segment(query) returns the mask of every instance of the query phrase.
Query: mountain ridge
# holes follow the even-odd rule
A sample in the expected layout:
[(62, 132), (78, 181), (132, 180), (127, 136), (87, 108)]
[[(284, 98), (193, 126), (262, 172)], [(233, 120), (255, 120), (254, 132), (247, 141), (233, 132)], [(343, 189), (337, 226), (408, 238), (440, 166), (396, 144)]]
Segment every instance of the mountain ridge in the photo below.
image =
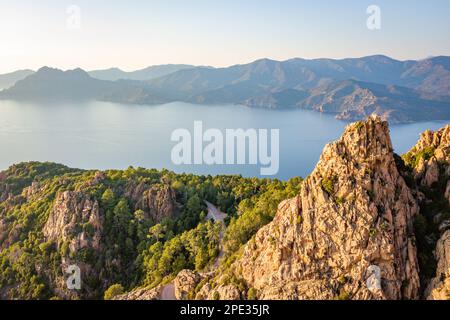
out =
[(34, 73), (34, 71), (27, 69), (23, 69), (25, 70), (18, 70), (10, 73), (2, 74), (0, 76), (0, 90), (9, 88), (10, 87), (14, 85), (17, 81), (21, 80), (30, 75)]
[(146, 81), (163, 76), (167, 75), (174, 72), (185, 69), (195, 68), (196, 66), (192, 65), (182, 64), (167, 64), (163, 65), (157, 65), (151, 66), (133, 71), (124, 71), (119, 68), (115, 67), (107, 69), (92, 70), (88, 72), (92, 77), (101, 80), (107, 80), (114, 81), (122, 79), (123, 80), (133, 80)]
[(163, 103), (165, 100), (156, 97), (145, 91), (140, 81), (126, 80), (119, 80), (115, 81), (101, 80), (93, 78), (85, 71), (80, 68), (64, 71), (46, 66), (41, 68), (36, 72), (19, 81), (12, 87), (6, 90), (0, 91), (0, 98), (8, 99), (27, 100), (95, 100), (127, 103), (128, 102), (145, 101), (148, 103)]
[[(418, 61), (398, 61), (385, 56), (378, 56), (337, 60), (331, 59), (319, 59), (309, 60), (297, 58), (281, 61), (266, 59), (260, 59), (251, 63), (221, 68), (200, 67), (186, 68), (149, 80), (119, 80), (113, 81), (94, 79), (90, 73), (83, 74), (85, 83), (75, 82), (70, 77), (71, 73), (66, 71), (67, 78), (44, 79), (30, 75), (10, 88), (0, 92), (0, 97), (14, 99), (39, 97), (70, 98), (78, 94), (91, 99), (142, 104), (165, 103), (179, 101), (204, 104), (236, 104), (269, 109), (300, 108), (335, 114), (338, 119), (351, 121), (363, 119), (374, 112), (394, 123), (401, 123), (425, 120), (450, 120), (450, 57), (441, 56)], [(48, 81), (48, 85), (42, 85), (41, 81)], [(108, 69), (112, 72), (118, 72), (118, 69)], [(72, 94), (69, 87), (78, 92)], [(83, 95), (83, 86), (87, 92)]]

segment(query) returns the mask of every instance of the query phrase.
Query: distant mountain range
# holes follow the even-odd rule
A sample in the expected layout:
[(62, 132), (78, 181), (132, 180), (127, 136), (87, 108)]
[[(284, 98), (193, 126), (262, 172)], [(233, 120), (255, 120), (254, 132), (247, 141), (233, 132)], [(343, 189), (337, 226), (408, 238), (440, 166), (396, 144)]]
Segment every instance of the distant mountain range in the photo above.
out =
[(8, 88), (12, 86), (18, 81), (23, 79), (29, 75), (33, 74), (35, 72), (31, 70), (19, 70), (9, 73), (0, 75), (0, 90)]
[(133, 72), (126, 72), (116, 69), (93, 71), (88, 73), (80, 69), (65, 72), (45, 67), (19, 81), (9, 89), (0, 92), (0, 97), (11, 99), (87, 99), (144, 104), (151, 104), (178, 101), (207, 104), (241, 104), (251, 107), (277, 109), (296, 108), (307, 109), (336, 114), (337, 118), (345, 120), (354, 120), (361, 119), (374, 112), (395, 123), (428, 120), (450, 120), (450, 57), (441, 56), (418, 61), (398, 61), (385, 56), (376, 56), (338, 60), (328, 59), (307, 60), (298, 58), (284, 61), (261, 59), (248, 64), (231, 66), (226, 68), (199, 67), (184, 65), (156, 66)]
[(177, 71), (187, 69), (196, 68), (192, 65), (176, 64), (169, 64), (167, 65), (159, 65), (147, 67), (147, 68), (130, 72), (123, 71), (117, 68), (113, 68), (102, 70), (96, 70), (87, 72), (93, 77), (97, 79), (114, 81), (122, 79), (127, 80), (138, 80), (142, 81), (149, 80), (164, 76)]
[(152, 96), (150, 92), (146, 90), (142, 82), (130, 80), (122, 80), (112, 81), (95, 79), (82, 69), (77, 69), (65, 71), (47, 67), (43, 67), (36, 72), (19, 81), (13, 86), (0, 92), (0, 98), (23, 100), (91, 100), (111, 101), (126, 103), (148, 102), (149, 103), (163, 103), (167, 100)]
[[(182, 64), (168, 64), (166, 65), (160, 65), (150, 66), (146, 68), (128, 72), (117, 68), (113, 68), (98, 70), (88, 71), (88, 74), (93, 78), (101, 80), (115, 81), (120, 80), (134, 80), (143, 81), (150, 80), (167, 75), (174, 72), (185, 69), (195, 68), (197, 66)], [(36, 72), (35, 71), (27, 69), (25, 70), (20, 70), (10, 73), (0, 75), (0, 89), (7, 89), (13, 86), (17, 82)]]

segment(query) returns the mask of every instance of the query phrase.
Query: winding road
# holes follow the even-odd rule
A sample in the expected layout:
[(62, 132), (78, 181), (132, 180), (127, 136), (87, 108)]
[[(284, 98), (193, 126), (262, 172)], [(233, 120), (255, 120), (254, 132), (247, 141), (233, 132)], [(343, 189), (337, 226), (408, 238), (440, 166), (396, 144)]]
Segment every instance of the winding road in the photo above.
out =
[(205, 202), (208, 208), (208, 213), (206, 217), (209, 220), (213, 219), (216, 223), (218, 221), (222, 224), (222, 228), (219, 237), (219, 247), (220, 251), (214, 263), (212, 264), (211, 269), (216, 269), (218, 266), (221, 258), (223, 257), (224, 253), (224, 249), (222, 243), (223, 238), (225, 233), (226, 226), (224, 220), (225, 219), (227, 215), (219, 210), (219, 209), (212, 204), (205, 200)]
[[(212, 265), (211, 269), (217, 268), (220, 260), (224, 254), (224, 250), (222, 245), (222, 241), (224, 236), (226, 226), (224, 220), (227, 215), (219, 210), (216, 206), (205, 200), (205, 205), (206, 203), (208, 209), (208, 213), (206, 217), (207, 220), (212, 220), (216, 222), (220, 222), (222, 224), (222, 228), (219, 237), (219, 241), (220, 251), (216, 259)], [(169, 283), (162, 288), (161, 295), (161, 300), (176, 300), (175, 292), (175, 288), (173, 283)]]
[(225, 227), (224, 220), (227, 215), (219, 210), (218, 208), (206, 200), (204, 201), (208, 208), (208, 213), (206, 217), (206, 219), (211, 220), (211, 219), (217, 222), (217, 221), (221, 222)]

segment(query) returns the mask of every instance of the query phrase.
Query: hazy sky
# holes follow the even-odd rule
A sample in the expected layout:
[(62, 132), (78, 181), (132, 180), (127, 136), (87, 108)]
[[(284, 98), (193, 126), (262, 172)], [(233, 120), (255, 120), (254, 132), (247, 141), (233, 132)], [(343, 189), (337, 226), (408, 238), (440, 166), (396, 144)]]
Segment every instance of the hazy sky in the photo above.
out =
[[(128, 71), (156, 64), (175, 63), (222, 66), (248, 62), (264, 57), (281, 60), (296, 57), (312, 58), (323, 57), (337, 58), (384, 54), (400, 59), (419, 59), (434, 55), (450, 55), (450, 1), (446, 0), (341, 0), (183, 0), (108, 0), (8, 0), (0, 0), (0, 73), (26, 68), (36, 69), (44, 65), (66, 69), (80, 67), (89, 70), (116, 66)], [(366, 25), (368, 5), (377, 4), (381, 10), (381, 30), (369, 30)], [(80, 7), (80, 29), (76, 28), (77, 16), (66, 12), (71, 4)]]

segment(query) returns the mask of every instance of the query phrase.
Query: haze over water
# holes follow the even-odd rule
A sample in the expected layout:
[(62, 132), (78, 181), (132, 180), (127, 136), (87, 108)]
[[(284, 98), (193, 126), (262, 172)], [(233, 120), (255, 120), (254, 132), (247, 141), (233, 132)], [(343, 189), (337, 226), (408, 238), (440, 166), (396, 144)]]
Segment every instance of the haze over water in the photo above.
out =
[[(165, 168), (179, 172), (186, 172), (198, 174), (241, 174), (245, 176), (259, 176), (260, 166), (250, 165), (217, 165), (213, 166), (199, 165), (177, 166), (171, 162), (171, 149), (176, 143), (170, 140), (172, 131), (178, 128), (186, 128), (192, 132), (195, 120), (203, 121), (204, 130), (210, 128), (227, 129), (250, 129), (280, 129), (280, 169), (277, 178), (286, 179), (295, 176), (307, 176), (312, 170), (317, 162), (325, 144), (339, 138), (347, 123), (335, 119), (333, 115), (328, 115), (304, 110), (276, 111), (256, 109), (233, 105), (213, 106), (176, 103), (154, 106), (130, 105), (100, 102), (44, 104), (7, 101), (0, 101), (0, 171), (15, 163), (27, 161), (48, 161), (60, 163), (73, 167), (87, 169), (123, 169), (130, 166), (150, 168)], [(395, 152), (402, 154), (411, 148), (417, 141), (420, 133), (427, 129), (435, 130), (444, 126), (445, 122), (434, 121), (400, 125), (391, 125), (391, 134)]]

